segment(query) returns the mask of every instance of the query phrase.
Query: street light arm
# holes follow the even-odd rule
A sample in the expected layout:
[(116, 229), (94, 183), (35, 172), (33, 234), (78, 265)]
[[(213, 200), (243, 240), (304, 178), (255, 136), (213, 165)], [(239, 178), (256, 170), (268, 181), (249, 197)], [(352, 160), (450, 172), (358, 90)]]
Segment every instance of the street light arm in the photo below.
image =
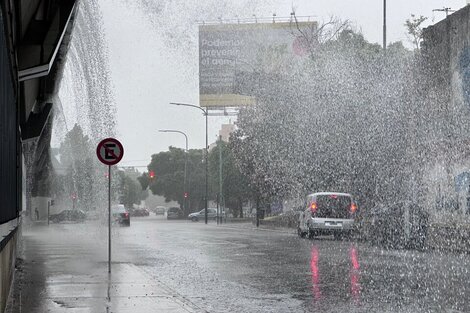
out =
[(186, 151), (188, 151), (188, 138), (187, 134), (182, 131), (176, 130), (169, 130), (165, 129), (163, 130), (158, 130), (159, 132), (170, 133), (177, 133), (181, 134), (185, 136), (186, 147)]
[(185, 156), (184, 173), (183, 189), (184, 197), (183, 204), (183, 208), (185, 211), (185, 213), (188, 213), (188, 210), (186, 202), (187, 202), (187, 174), (187, 165), (189, 152), (188, 149), (188, 137), (185, 132), (177, 130), (169, 129), (162, 129), (164, 130), (159, 130), (159, 132), (170, 133), (178, 133), (184, 135), (186, 144)]
[(199, 109), (204, 112), (205, 120), (205, 134), (206, 132), (205, 139), (205, 224), (209, 223), (208, 222), (208, 109), (204, 110), (202, 107), (191, 104), (183, 103), (170, 102), (170, 104), (174, 105), (191, 107)]
[(191, 104), (183, 103), (170, 102), (170, 104), (174, 105), (183, 106), (193, 107), (199, 109), (204, 112), (204, 115), (207, 115), (207, 110), (206, 110), (199, 106)]

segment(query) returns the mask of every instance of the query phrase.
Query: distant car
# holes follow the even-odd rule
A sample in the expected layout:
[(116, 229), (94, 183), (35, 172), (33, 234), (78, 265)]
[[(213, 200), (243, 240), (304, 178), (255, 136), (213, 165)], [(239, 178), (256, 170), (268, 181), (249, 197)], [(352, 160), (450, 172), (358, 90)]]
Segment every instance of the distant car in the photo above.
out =
[(307, 196), (306, 207), (304, 211), (300, 214), (298, 228), (298, 235), (301, 237), (307, 236), (312, 238), (318, 235), (332, 234), (337, 238), (346, 235), (350, 235), (357, 231), (357, 226), (356, 219), (358, 211), (357, 206), (350, 194), (333, 192), (322, 192), (311, 194)]
[(121, 205), (116, 205), (112, 206), (111, 210), (112, 216), (114, 223), (125, 226), (130, 226), (130, 215), (128, 211), (126, 209), (124, 205), (120, 204)]
[[(188, 219), (192, 220), (192, 221), (196, 222), (200, 219), (205, 220), (205, 209), (201, 210), (202, 211), (192, 213), (188, 215)], [(208, 213), (208, 219), (213, 219), (214, 221), (217, 217), (217, 209), (215, 208), (209, 208), (207, 209)]]
[(86, 218), (86, 213), (80, 210), (64, 210), (57, 214), (53, 214), (49, 216), (49, 220), (54, 223), (67, 222), (83, 222)]
[(149, 211), (147, 209), (143, 208), (138, 208), (130, 210), (130, 212), (131, 216), (136, 217), (149, 216)]
[(167, 212), (167, 219), (179, 219), (183, 218), (183, 213), (181, 209), (177, 207), (170, 207)]
[(166, 211), (166, 208), (161, 206), (156, 207), (154, 210), (153, 210), (156, 215), (164, 215)]

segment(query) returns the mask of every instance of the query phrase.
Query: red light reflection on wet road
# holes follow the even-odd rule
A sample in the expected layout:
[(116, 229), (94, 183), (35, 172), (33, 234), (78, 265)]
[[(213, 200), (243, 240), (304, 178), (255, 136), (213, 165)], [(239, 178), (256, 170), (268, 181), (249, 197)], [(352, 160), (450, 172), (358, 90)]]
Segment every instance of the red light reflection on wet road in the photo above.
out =
[(357, 249), (353, 246), (351, 246), (349, 253), (351, 262), (350, 275), (351, 290), (351, 294), (352, 298), (356, 304), (359, 304), (360, 300), (360, 274), (359, 269), (360, 271), (360, 265), (358, 259), (357, 253)]
[[(350, 292), (352, 301), (356, 304), (360, 304), (360, 295), (361, 291), (360, 280), (360, 265), (358, 257), (358, 253), (355, 246), (351, 246), (349, 250), (349, 254), (350, 266), (349, 270), (350, 274)], [(313, 296), (315, 301), (319, 301), (322, 297), (322, 294), (320, 286), (320, 280), (319, 257), (319, 248), (315, 245), (311, 245), (311, 254), (310, 265), (312, 285), (312, 290)]]
[(320, 282), (318, 263), (319, 258), (319, 254), (317, 246), (313, 245), (312, 244), (311, 253), (311, 260), (310, 264), (312, 279), (312, 289), (314, 297), (316, 301), (321, 299), (321, 293), (319, 284)]

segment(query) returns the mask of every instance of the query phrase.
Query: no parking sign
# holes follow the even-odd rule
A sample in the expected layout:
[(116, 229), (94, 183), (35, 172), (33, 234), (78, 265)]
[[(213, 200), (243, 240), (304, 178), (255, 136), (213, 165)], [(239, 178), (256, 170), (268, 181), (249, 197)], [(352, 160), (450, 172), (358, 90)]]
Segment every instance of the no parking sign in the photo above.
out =
[(98, 144), (96, 153), (98, 158), (102, 163), (110, 166), (119, 163), (123, 157), (124, 151), (122, 144), (118, 140), (114, 138), (106, 138)]
[(96, 153), (98, 158), (103, 164), (108, 165), (108, 273), (111, 273), (111, 166), (116, 164), (120, 162), (123, 156), (124, 152), (123, 146), (117, 139), (113, 138), (106, 138), (99, 143), (97, 147)]

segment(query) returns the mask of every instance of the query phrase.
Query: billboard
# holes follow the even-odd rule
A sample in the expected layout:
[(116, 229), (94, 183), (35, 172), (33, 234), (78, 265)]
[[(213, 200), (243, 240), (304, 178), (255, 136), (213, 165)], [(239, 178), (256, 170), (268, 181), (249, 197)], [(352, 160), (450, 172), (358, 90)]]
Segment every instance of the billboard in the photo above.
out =
[(274, 63), (283, 62), (279, 59), (303, 58), (308, 54), (305, 43), (305, 36), (311, 36), (316, 29), (316, 22), (278, 22), (274, 23), (217, 24), (211, 25), (199, 25), (199, 72), (200, 106), (209, 108), (247, 106), (256, 102), (253, 94), (244, 94), (237, 86), (237, 79), (258, 71), (269, 72), (269, 67)]

